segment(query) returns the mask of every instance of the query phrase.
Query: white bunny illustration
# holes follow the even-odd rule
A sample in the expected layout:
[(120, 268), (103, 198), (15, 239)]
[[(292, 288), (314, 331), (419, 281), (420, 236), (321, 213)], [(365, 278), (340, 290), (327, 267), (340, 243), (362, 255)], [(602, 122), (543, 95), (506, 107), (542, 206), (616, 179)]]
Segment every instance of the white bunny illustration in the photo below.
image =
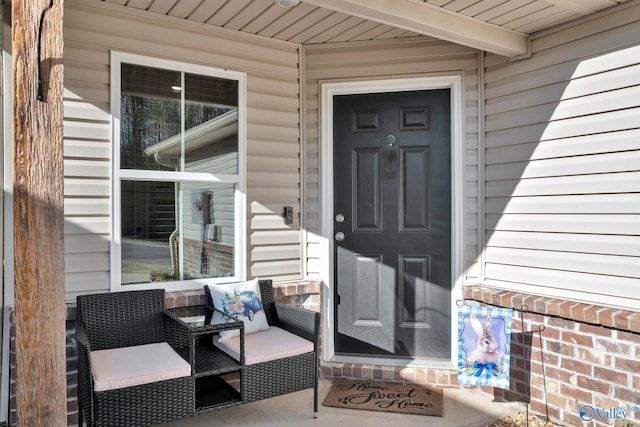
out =
[(477, 348), (471, 352), (469, 357), (472, 362), (477, 362), (481, 364), (499, 363), (500, 356), (498, 352), (498, 345), (491, 333), (491, 322), (492, 316), (490, 312), (485, 319), (484, 324), (473, 314), (470, 315), (470, 319), (471, 325), (478, 338)]

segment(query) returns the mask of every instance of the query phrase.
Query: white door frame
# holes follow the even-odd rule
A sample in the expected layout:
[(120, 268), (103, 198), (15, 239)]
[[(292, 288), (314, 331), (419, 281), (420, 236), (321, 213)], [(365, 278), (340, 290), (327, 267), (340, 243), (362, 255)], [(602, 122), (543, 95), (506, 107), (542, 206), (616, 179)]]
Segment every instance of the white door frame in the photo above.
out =
[[(322, 263), (321, 268), (321, 276), (323, 281), (322, 300), (323, 319), (322, 332), (324, 337), (322, 356), (324, 361), (351, 363), (363, 363), (379, 365), (426, 366), (443, 368), (456, 366), (457, 354), (457, 309), (456, 300), (462, 298), (463, 246), (463, 226), (464, 214), (463, 210), (464, 150), (464, 94), (461, 73), (448, 75), (359, 81), (332, 81), (320, 83), (320, 160), (321, 212), (320, 227)], [(334, 259), (333, 236), (334, 230), (333, 205), (333, 96), (340, 95), (443, 89), (451, 89), (451, 210), (452, 214), (451, 245), (452, 298), (451, 304), (452, 322), (451, 359), (415, 359), (411, 361), (378, 357), (368, 357), (336, 355), (334, 345), (335, 326), (334, 321)]]

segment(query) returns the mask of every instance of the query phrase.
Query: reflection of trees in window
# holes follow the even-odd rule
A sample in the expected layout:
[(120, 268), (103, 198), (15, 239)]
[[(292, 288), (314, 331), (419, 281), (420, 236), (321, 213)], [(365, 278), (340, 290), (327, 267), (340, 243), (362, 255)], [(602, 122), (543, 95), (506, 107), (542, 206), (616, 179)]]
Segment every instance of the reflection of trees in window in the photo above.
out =
[(121, 98), (122, 113), (121, 118), (121, 167), (139, 169), (165, 169), (143, 153), (145, 149), (179, 133), (180, 129), (180, 101), (147, 97), (134, 96), (123, 94)]
[(185, 130), (187, 130), (194, 127), (214, 119), (231, 110), (233, 108), (220, 106), (209, 106), (202, 104), (187, 103), (185, 107)]
[[(145, 97), (122, 94), (121, 99), (121, 168), (128, 169), (160, 169), (168, 170), (177, 168), (179, 164), (179, 158), (172, 159), (175, 164), (170, 169), (167, 164), (161, 165), (152, 157), (143, 153), (146, 149), (180, 133), (180, 100)], [(212, 120), (232, 110), (234, 108), (219, 106), (211, 106), (199, 103), (185, 103), (185, 131)]]

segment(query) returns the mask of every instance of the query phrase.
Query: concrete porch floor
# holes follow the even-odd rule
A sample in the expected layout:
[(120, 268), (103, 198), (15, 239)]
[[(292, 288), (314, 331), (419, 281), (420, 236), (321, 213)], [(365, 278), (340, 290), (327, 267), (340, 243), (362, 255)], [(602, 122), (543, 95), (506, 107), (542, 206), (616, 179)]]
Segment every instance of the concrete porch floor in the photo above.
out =
[(313, 419), (312, 389), (306, 390), (241, 406), (210, 412), (181, 420), (163, 424), (167, 427), (252, 426), (294, 427), (303, 426), (331, 426), (340, 425), (362, 427), (368, 426), (439, 427), (478, 427), (490, 425), (499, 418), (524, 409), (522, 404), (511, 402), (494, 402), (492, 396), (474, 388), (459, 389), (455, 388), (444, 388), (445, 417), (435, 417), (416, 415), (404, 415), (392, 413), (325, 407), (322, 403), (330, 388), (330, 381), (321, 378), (319, 388), (319, 418)]

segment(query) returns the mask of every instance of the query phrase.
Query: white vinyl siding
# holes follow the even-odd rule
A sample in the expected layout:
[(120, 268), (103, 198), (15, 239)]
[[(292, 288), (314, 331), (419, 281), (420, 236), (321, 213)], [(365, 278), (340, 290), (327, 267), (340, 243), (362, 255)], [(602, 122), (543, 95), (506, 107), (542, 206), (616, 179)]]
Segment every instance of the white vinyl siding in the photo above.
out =
[(352, 43), (346, 43), (333, 46), (305, 46), (306, 101), (306, 158), (305, 181), (306, 209), (305, 224), (307, 232), (307, 275), (312, 278), (320, 276), (322, 257), (327, 256), (321, 252), (319, 235), (320, 225), (320, 210), (319, 83), (323, 81), (365, 80), (370, 79), (462, 74), (464, 89), (464, 178), (464, 269), (465, 278), (472, 281), (478, 280), (479, 274), (476, 261), (478, 254), (478, 165), (478, 72), (477, 50), (425, 37), (419, 39)]
[(486, 142), (485, 159), (486, 233), (485, 268), (486, 284), (506, 289), (600, 304), (637, 309), (640, 304), (640, 122), (640, 28), (634, 18), (640, 15), (640, 6), (636, 5), (606, 15), (599, 20), (586, 20), (581, 24), (534, 37), (532, 41), (532, 56), (526, 60), (511, 62), (492, 54), (486, 58)]
[(74, 300), (78, 294), (110, 290), (109, 245), (111, 225), (111, 175), (110, 154), (111, 126), (109, 112), (110, 51), (114, 50), (238, 71), (247, 73), (247, 276), (286, 280), (301, 278), (300, 244), (301, 238), (298, 221), (292, 226), (284, 225), (283, 206), (292, 206), (296, 219), (300, 210), (299, 92), (298, 49), (296, 45), (222, 30), (218, 31), (207, 26), (139, 11), (132, 12), (106, 3), (89, 5), (70, 1), (65, 4), (65, 105), (64, 141), (65, 165), (65, 244), (66, 300)]

